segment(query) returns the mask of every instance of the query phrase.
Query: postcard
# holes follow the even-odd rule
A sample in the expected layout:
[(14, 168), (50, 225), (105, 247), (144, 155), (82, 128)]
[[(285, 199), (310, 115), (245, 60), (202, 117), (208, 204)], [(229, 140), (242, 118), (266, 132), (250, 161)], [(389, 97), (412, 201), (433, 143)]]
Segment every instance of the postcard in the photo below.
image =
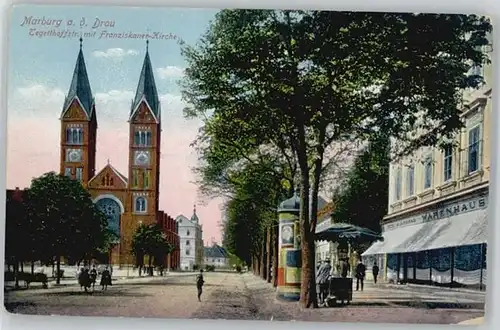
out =
[(15, 5), (11, 10), (9, 41), (6, 237), (4, 288), (6, 309), (11, 313), (49, 315), (345, 322), (454, 324), (461, 322), (482, 322), (487, 288), (487, 250), (492, 106), (492, 26), (488, 16), (423, 13), (383, 13), (297, 10), (213, 9), (32, 5)]

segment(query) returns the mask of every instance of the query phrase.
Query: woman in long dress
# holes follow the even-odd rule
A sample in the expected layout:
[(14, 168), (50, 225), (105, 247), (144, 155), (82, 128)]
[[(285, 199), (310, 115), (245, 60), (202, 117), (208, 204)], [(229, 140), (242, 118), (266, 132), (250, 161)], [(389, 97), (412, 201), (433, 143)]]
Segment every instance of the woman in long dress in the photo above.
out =
[(106, 267), (101, 276), (101, 281), (100, 283), (102, 287), (102, 290), (106, 290), (108, 285), (112, 285), (111, 278), (111, 274), (107, 267)]

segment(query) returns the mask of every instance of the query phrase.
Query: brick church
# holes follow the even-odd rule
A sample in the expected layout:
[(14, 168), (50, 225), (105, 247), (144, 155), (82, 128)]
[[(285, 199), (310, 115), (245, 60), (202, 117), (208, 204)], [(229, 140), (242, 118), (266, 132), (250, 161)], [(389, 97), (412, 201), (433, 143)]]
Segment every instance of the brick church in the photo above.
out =
[(159, 209), (159, 191), (161, 128), (161, 107), (155, 81), (147, 43), (146, 52), (138, 82), (136, 93), (131, 105), (128, 122), (129, 126), (129, 159), (127, 176), (121, 173), (108, 162), (105, 167), (96, 172), (97, 119), (98, 115), (87, 72), (82, 47), (82, 39), (80, 39), (80, 47), (69, 91), (65, 99), (60, 119), (61, 125), (60, 173), (80, 181), (90, 193), (94, 201), (107, 216), (109, 227), (119, 238), (109, 255), (109, 263), (116, 265), (130, 265), (136, 263), (131, 251), (132, 236), (139, 225), (157, 223), (161, 225), (169, 240), (177, 248), (167, 259), (167, 263), (173, 270), (179, 266), (179, 242), (177, 225), (174, 219)]

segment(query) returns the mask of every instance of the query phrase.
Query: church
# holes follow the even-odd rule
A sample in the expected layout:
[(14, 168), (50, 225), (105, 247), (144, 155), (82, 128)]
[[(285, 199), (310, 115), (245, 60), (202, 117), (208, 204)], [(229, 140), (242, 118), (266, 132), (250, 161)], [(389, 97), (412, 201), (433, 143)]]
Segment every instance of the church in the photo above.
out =
[(161, 106), (156, 86), (148, 47), (149, 41), (146, 41), (146, 52), (139, 78), (135, 96), (132, 102), (128, 118), (129, 131), (128, 156), (128, 175), (121, 174), (109, 161), (105, 167), (96, 172), (97, 129), (98, 125), (97, 117), (98, 113), (88, 76), (82, 48), (82, 40), (80, 37), (80, 48), (68, 93), (65, 98), (60, 119), (61, 127), (60, 150), (60, 173), (79, 181), (90, 193), (94, 201), (107, 216), (109, 229), (119, 237), (109, 254), (108, 263), (121, 266), (136, 264), (131, 249), (132, 236), (140, 224), (148, 224), (159, 223), (176, 249), (167, 259), (168, 268), (176, 269), (179, 265), (179, 241), (177, 224), (174, 219), (164, 212), (159, 210), (159, 191), (161, 128)]

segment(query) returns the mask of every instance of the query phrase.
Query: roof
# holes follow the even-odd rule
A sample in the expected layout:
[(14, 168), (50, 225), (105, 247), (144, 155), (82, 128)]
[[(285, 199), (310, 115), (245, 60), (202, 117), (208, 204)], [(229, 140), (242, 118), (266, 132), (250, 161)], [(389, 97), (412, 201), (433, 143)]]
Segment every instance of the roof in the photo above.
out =
[(78, 54), (76, 63), (70, 87), (67, 95), (65, 99), (63, 108), (62, 112), (64, 113), (75, 99), (77, 98), (83, 109), (86, 113), (89, 119), (89, 121), (92, 116), (94, 101), (86, 68), (86, 66), (82, 49), (82, 38), (80, 38), (80, 49)]
[(216, 244), (215, 244), (211, 247), (204, 247), (204, 256), (207, 258), (228, 258), (228, 254), (224, 248)]
[(20, 202), (22, 202), (23, 201), (24, 191), (19, 189), (17, 186), (16, 189), (12, 190), (13, 189), (7, 189), (6, 192), (6, 199), (9, 200), (14, 200)]
[(278, 208), (278, 212), (289, 211), (299, 211), (300, 209), (300, 198), (298, 194), (298, 191), (296, 190), (293, 196), (290, 198), (286, 200), (281, 203), (280, 204)]
[(114, 167), (109, 163), (105, 166), (105, 167), (98, 172), (94, 177), (89, 180), (89, 183), (101, 174), (106, 168), (110, 168), (114, 174), (118, 176), (125, 184), (126, 186), (128, 183), (128, 179), (122, 174)]
[(196, 205), (194, 205), (193, 211), (193, 215), (192, 215), (190, 220), (192, 220), (190, 221), (197, 224), (199, 223), (199, 219), (196, 213)]
[(148, 48), (146, 48), (146, 52), (137, 88), (135, 96), (132, 102), (130, 117), (132, 117), (137, 109), (144, 99), (151, 110), (154, 116), (159, 123), (161, 112), (161, 107), (156, 86), (154, 77), (153, 70), (150, 58)]

